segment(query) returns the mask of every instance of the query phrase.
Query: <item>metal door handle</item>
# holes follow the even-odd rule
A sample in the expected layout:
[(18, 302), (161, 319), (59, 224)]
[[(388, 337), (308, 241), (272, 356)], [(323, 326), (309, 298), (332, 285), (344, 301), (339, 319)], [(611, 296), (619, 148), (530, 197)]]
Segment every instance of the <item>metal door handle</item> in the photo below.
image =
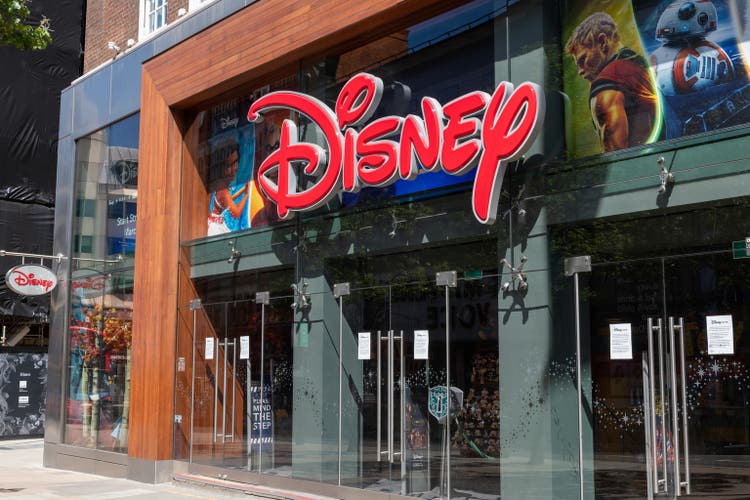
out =
[(659, 385), (659, 393), (662, 416), (660, 424), (661, 430), (661, 439), (662, 467), (662, 478), (658, 481), (663, 487), (663, 491), (667, 491), (667, 484), (666, 480), (667, 474), (667, 457), (668, 455), (666, 445), (666, 409), (667, 405), (665, 396), (664, 367), (664, 348), (663, 341), (664, 335), (662, 318), (657, 318), (658, 331), (658, 363)]
[(654, 346), (653, 337), (654, 331), (661, 331), (661, 320), (659, 320), (658, 326), (654, 326), (652, 317), (647, 319), (648, 363), (646, 373), (648, 379), (644, 379), (644, 386), (647, 382), (647, 408), (649, 412), (647, 424), (649, 426), (646, 434), (648, 442), (648, 453), (650, 450), (650, 456), (651, 468), (649, 471), (649, 482), (654, 492), (659, 493), (659, 474), (657, 458), (656, 439), (656, 416), (654, 368)]
[(377, 330), (377, 381), (376, 379), (377, 392), (377, 461), (380, 462), (383, 453), (381, 449), (382, 429), (382, 407), (381, 384), (382, 380), (381, 375), (381, 346), (382, 338), (381, 331)]
[[(642, 379), (644, 399), (643, 404), (645, 427), (646, 464), (647, 478), (647, 500), (653, 500), (654, 494), (654, 488), (657, 483), (654, 472), (655, 470), (655, 441), (652, 433), (654, 426), (652, 400), (652, 395), (650, 389), (652, 382), (651, 373), (649, 369), (649, 365), (650, 351), (642, 353)], [(649, 331), (651, 327), (651, 318), (647, 320)], [(650, 340), (649, 344), (653, 344)]]
[[(651, 485), (655, 494), (667, 491), (667, 458), (662, 459), (661, 477), (659, 477), (659, 463), (656, 456), (660, 451), (662, 457), (667, 457), (666, 437), (666, 423), (664, 419), (664, 353), (662, 319), (657, 317), (655, 326), (653, 318), (647, 318), (646, 323), (648, 346), (648, 399), (650, 412), (647, 425), (651, 427), (646, 434), (651, 436), (650, 446), (651, 454), (650, 458), (652, 466), (649, 472)], [(656, 437), (657, 426), (656, 417), (657, 412), (656, 403), (656, 397), (658, 393), (661, 406), (662, 417), (659, 427), (662, 437), (659, 448), (657, 450)], [(654, 332), (657, 336), (658, 373), (654, 368)], [(659, 392), (656, 391), (656, 381), (657, 373), (659, 378)]]
[(680, 459), (680, 429), (678, 423), (677, 375), (675, 344), (674, 334), (675, 330), (674, 318), (670, 316), (668, 320), (669, 334), (670, 371), (671, 387), (671, 400), (673, 405), (671, 413), (672, 419), (672, 423), (674, 454), (673, 470), (675, 489), (675, 496), (681, 496)]
[(388, 334), (388, 409), (388, 459), (390, 463), (394, 463), (394, 435), (393, 431), (394, 421), (394, 415), (393, 411), (394, 403), (393, 391), (394, 385), (394, 368), (393, 364), (394, 360), (394, 338), (393, 331), (389, 329)]
[(686, 494), (691, 494), (690, 474), (689, 453), (688, 430), (687, 379), (686, 381), (686, 363), (684, 343), (684, 318), (678, 317), (678, 324), (674, 327), (679, 330), (679, 343), (681, 367), (681, 381), (682, 385), (681, 392), (681, 405), (682, 425), (683, 437), (685, 481), (679, 483), (680, 488), (685, 486)]
[(212, 346), (213, 352), (213, 356), (215, 361), (214, 380), (214, 443), (216, 443), (218, 439), (218, 426), (217, 428), (218, 420), (218, 365), (218, 346), (219, 342), (214, 342), (214, 346)]
[(235, 420), (236, 398), (236, 385), (237, 381), (236, 356), (236, 339), (233, 339), (232, 342), (233, 360), (232, 365), (233, 372), (232, 383), (232, 407), (231, 432), (230, 436), (233, 443), (234, 441)]

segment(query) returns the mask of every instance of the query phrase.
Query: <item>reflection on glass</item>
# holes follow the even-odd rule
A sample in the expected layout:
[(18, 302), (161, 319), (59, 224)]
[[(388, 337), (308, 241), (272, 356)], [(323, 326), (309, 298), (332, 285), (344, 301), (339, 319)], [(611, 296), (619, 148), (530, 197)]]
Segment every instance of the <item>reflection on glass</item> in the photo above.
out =
[(69, 351), (67, 409), (65, 420), (65, 443), (126, 453), (128, 444), (130, 357), (132, 330), (133, 259), (134, 255), (137, 194), (138, 116), (136, 115), (78, 141), (76, 155), (77, 161), (75, 203), (73, 268), (71, 272), (71, 314), (69, 324)]

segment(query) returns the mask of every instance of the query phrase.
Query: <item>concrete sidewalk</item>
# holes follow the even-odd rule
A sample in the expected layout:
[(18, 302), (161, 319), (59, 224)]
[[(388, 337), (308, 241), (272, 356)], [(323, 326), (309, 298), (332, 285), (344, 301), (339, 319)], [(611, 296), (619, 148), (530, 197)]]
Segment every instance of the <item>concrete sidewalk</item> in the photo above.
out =
[(159, 500), (166, 499), (217, 499), (215, 500), (262, 498), (245, 492), (172, 483), (148, 484), (122, 479), (116, 479), (76, 472), (46, 468), (42, 467), (43, 447), (43, 439), (24, 439), (22, 440), (0, 440), (0, 500), (11, 499), (118, 499), (122, 498)]

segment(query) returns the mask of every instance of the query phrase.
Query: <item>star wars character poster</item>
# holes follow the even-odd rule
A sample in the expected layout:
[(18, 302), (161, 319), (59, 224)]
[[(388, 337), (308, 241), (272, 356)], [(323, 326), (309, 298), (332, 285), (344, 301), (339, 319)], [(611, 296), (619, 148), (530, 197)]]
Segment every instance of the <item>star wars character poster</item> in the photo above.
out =
[[(746, 103), (750, 103), (750, 96), (739, 36), (743, 33), (744, 3), (720, 0), (677, 1), (636, 1), (614, 0), (594, 2), (576, 0), (567, 5), (563, 33), (564, 52), (563, 71), (565, 91), (570, 101), (566, 114), (568, 151), (571, 158), (581, 157), (714, 130), (746, 122), (750, 116)], [(590, 121), (580, 119), (589, 115)]]
[(741, 51), (738, 29), (742, 25), (738, 9), (744, 8), (745, 2), (719, 0), (675, 1), (634, 1), (636, 20), (659, 91), (663, 97), (663, 110), (666, 139), (706, 132), (750, 121), (750, 89)]
[(246, 117), (251, 99), (233, 99), (216, 106), (200, 114), (201, 145), (200, 150), (200, 167), (208, 186), (209, 196), (207, 224), (207, 236), (213, 236), (268, 224), (271, 219), (268, 214), (273, 212), (267, 209), (271, 202), (265, 198), (259, 189), (254, 173), (265, 152), (273, 144), (277, 121), (271, 117), (264, 122), (256, 125), (247, 121)]

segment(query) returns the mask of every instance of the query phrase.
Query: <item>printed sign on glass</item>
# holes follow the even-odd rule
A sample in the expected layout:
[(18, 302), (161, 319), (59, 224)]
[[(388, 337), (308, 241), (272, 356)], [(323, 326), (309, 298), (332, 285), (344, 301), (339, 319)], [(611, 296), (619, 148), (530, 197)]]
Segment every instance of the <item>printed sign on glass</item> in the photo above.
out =
[(731, 315), (706, 316), (706, 324), (708, 351), (708, 355), (730, 355), (734, 354), (734, 336), (732, 319)]
[(621, 359), (629, 360), (633, 358), (632, 353), (632, 327), (630, 323), (623, 323), (619, 324), (609, 324), (610, 334), (610, 359), (616, 360)]

